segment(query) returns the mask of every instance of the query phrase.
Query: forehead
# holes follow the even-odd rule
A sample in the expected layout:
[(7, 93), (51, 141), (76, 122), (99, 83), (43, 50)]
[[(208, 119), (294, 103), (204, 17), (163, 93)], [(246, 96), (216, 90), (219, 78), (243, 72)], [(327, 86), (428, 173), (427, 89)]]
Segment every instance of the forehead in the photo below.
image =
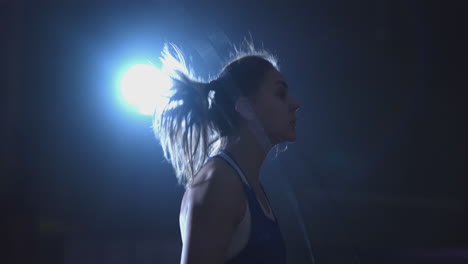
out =
[(265, 74), (264, 83), (264, 87), (270, 89), (274, 89), (275, 87), (275, 85), (279, 85), (278, 82), (283, 81), (281, 82), (285, 82), (283, 75), (277, 70), (275, 69), (271, 69)]

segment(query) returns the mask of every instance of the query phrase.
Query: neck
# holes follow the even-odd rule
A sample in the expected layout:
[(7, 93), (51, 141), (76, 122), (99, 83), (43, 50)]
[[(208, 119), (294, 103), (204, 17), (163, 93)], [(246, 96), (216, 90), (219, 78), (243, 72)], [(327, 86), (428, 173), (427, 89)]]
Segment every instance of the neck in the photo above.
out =
[(254, 188), (259, 186), (260, 175), (260, 171), (263, 163), (267, 155), (271, 148), (271, 146), (265, 147), (265, 145), (260, 143), (256, 136), (252, 133), (251, 129), (245, 127), (240, 130), (239, 136), (239, 140), (236, 142), (228, 144), (225, 149), (234, 156), (234, 158), (245, 174), (250, 185)]

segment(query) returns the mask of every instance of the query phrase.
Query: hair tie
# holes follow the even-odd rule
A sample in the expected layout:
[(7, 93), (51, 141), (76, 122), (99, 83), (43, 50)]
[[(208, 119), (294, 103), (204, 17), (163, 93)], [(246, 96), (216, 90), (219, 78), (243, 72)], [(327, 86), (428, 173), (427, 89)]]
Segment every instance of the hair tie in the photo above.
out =
[(208, 91), (217, 91), (219, 87), (219, 82), (216, 78), (215, 80), (213, 80), (209, 82), (207, 87), (208, 89)]

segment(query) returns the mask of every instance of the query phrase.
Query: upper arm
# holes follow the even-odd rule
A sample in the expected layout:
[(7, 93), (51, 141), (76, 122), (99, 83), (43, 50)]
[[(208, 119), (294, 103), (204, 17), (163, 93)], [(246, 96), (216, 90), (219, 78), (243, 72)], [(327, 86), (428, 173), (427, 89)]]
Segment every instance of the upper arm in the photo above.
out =
[[(181, 264), (215, 264), (224, 263), (229, 245), (239, 217), (242, 188), (239, 181), (232, 175), (212, 175), (211, 179), (191, 188), (188, 194), (187, 200), (181, 220), (181, 233), (183, 233), (183, 244), (181, 258)], [(224, 173), (220, 171), (214, 173)]]

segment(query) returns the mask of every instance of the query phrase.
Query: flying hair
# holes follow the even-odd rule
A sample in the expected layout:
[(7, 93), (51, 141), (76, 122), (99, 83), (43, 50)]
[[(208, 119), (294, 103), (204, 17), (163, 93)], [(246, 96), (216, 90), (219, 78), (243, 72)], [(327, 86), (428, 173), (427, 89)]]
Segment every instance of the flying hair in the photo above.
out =
[(255, 49), (253, 42), (246, 39), (240, 47), (233, 46), (234, 51), (229, 54), (230, 59), (225, 63), (218, 75), (206, 81), (196, 76), (194, 70), (187, 65), (182, 52), (174, 43), (165, 44), (161, 54), (162, 70), (172, 81), (172, 85), (169, 91), (169, 101), (163, 110), (153, 112), (153, 130), (162, 147), (165, 159), (171, 163), (179, 183), (186, 188), (190, 186), (199, 170), (209, 157), (215, 155), (229, 143), (236, 140), (236, 131), (240, 123), (240, 116), (234, 109), (234, 100), (240, 96), (247, 96), (255, 94), (256, 88), (267, 70), (274, 68), (279, 70), (278, 62), (275, 56), (263, 49)]

